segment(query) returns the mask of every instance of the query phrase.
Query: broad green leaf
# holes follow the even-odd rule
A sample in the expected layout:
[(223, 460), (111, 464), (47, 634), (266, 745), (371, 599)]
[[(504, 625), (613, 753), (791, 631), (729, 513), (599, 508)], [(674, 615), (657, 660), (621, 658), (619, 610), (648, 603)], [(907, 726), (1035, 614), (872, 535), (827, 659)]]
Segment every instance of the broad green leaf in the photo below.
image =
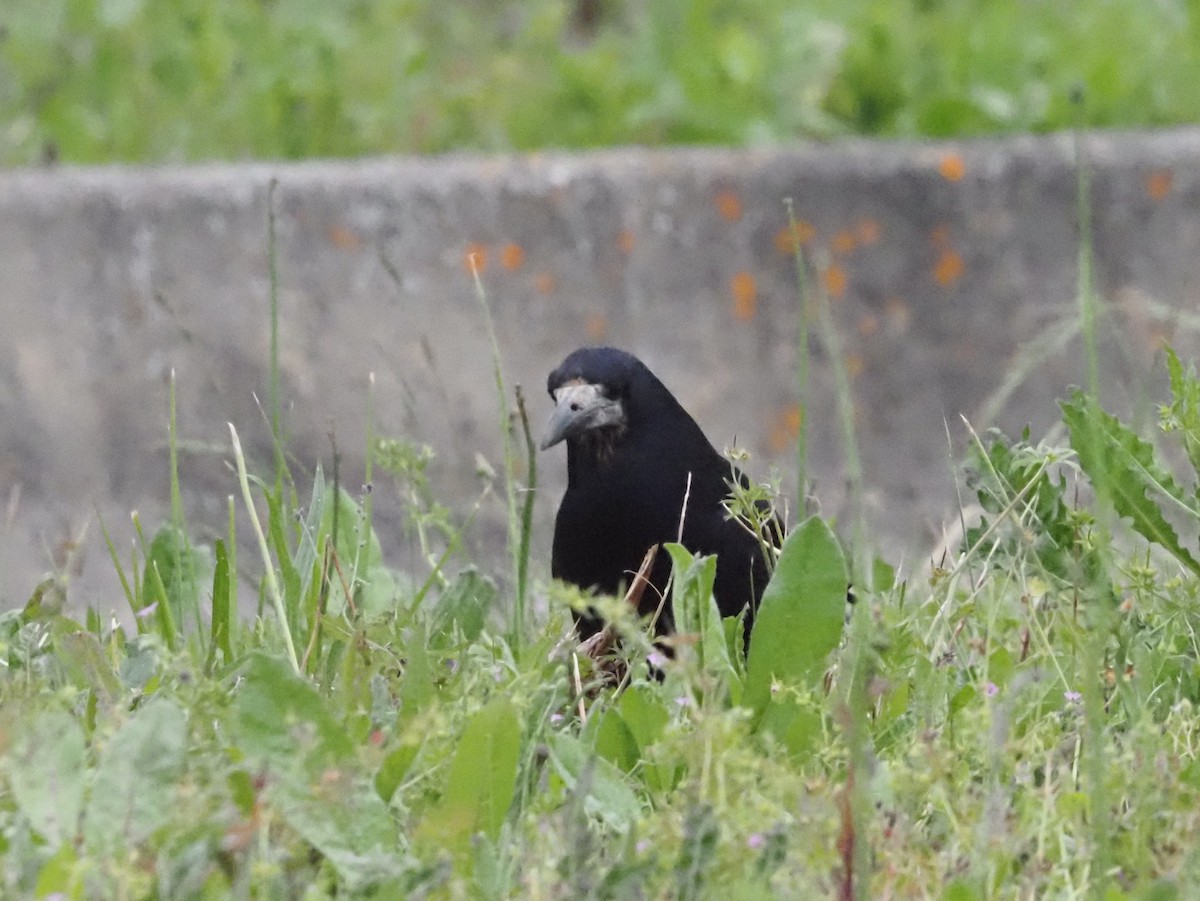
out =
[(234, 704), (233, 724), (243, 753), (257, 762), (278, 768), (290, 766), (299, 757), (303, 757), (313, 768), (338, 762), (352, 755), (354, 748), (344, 728), (308, 680), (294, 674), (286, 661), (256, 652), (248, 658)]
[(653, 687), (646, 685), (633, 684), (622, 693), (618, 705), (622, 717), (642, 751), (659, 740), (662, 735), (669, 720), (669, 714), (660, 697)]
[(185, 713), (172, 701), (156, 698), (141, 708), (115, 734), (101, 753), (84, 818), (84, 836), (89, 852), (100, 856), (117, 853), (142, 843), (175, 815), (175, 787), (184, 770), (187, 741), (187, 721)]
[(73, 842), (78, 829), (84, 786), (85, 738), (75, 718), (62, 711), (47, 710), (33, 716), (25, 728), (19, 732), (14, 742), (9, 759), (9, 784), (19, 807), (34, 829), (53, 847)]
[(1096, 401), (1077, 389), (1069, 402), (1061, 402), (1065, 421), (1071, 433), (1071, 443), (1079, 458), (1080, 464), (1099, 492), (1109, 497), (1118, 514), (1131, 520), (1132, 527), (1146, 539), (1160, 545), (1194, 573), (1200, 574), (1200, 562), (1182, 545), (1174, 528), (1165, 517), (1158, 502), (1170, 503), (1172, 509), (1200, 521), (1200, 510), (1194, 497), (1184, 491), (1154, 457), (1153, 447), (1101, 408)]
[(632, 773), (639, 761), (638, 745), (631, 731), (617, 709), (610, 707), (595, 720), (594, 746), (596, 753), (627, 773)]
[(791, 756), (798, 758), (810, 752), (823, 736), (823, 721), (820, 713), (811, 707), (799, 704), (791, 696), (775, 700), (767, 706), (758, 724), (759, 731), (770, 734), (783, 745)]
[(600, 819), (611, 828), (619, 832), (626, 832), (642, 816), (642, 804), (618, 768), (608, 761), (598, 756), (578, 739), (565, 733), (554, 733), (548, 737), (550, 760), (556, 774), (570, 790), (584, 790), (583, 806), (586, 812)]
[(143, 589), (146, 603), (168, 603), (174, 628), (181, 629), (200, 628), (200, 603), (205, 590), (210, 583), (213, 566), (208, 549), (193, 544), (185, 532), (173, 525), (168, 524), (159, 529), (152, 540), (146, 559), (143, 577)]
[(307, 779), (294, 770), (272, 783), (270, 798), (278, 807), (285, 821), (332, 863), (350, 891), (357, 891), (399, 875), (401, 861), (397, 854), (399, 838), (395, 821), (368, 779), (338, 770), (326, 770), (318, 781)]
[(421, 825), (419, 833), (444, 845), (463, 850), (470, 837), (479, 831), (495, 839), (506, 816), (513, 797), (520, 751), (520, 730), (515, 709), (506, 697), (496, 697), (472, 716), (458, 742), (451, 765), (446, 788), (440, 803)]
[(845, 615), (848, 578), (845, 559), (838, 540), (825, 522), (811, 516), (785, 539), (774, 573), (763, 594), (751, 637), (744, 703), (760, 714), (770, 701), (772, 682), (811, 684), (821, 677), (826, 659), (840, 641)]
[(622, 693), (617, 706), (622, 718), (637, 744), (640, 756), (644, 764), (643, 777), (647, 785), (653, 788), (664, 790), (676, 784), (682, 772), (682, 767), (663, 762), (649, 762), (648, 750), (662, 738), (670, 717), (658, 687), (645, 684), (633, 684)]
[(385, 802), (389, 802), (413, 763), (421, 747), (421, 743), (418, 737), (406, 734), (398, 745), (391, 750), (384, 759), (375, 776), (374, 783), (377, 794)]
[(72, 844), (63, 844), (54, 855), (49, 858), (39, 872), (35, 890), (35, 897), (42, 899), (81, 899), (85, 897), (83, 872), (78, 865), (78, 858), (75, 848)]

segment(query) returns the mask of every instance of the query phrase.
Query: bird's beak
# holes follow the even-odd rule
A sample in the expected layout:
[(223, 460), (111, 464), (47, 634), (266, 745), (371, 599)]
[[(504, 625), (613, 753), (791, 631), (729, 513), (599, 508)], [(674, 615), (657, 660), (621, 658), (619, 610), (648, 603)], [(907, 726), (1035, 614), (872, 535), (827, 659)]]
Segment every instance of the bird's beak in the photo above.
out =
[(556, 407), (545, 428), (540, 445), (541, 449), (545, 450), (564, 440), (576, 437), (588, 430), (621, 424), (625, 417), (620, 401), (606, 396), (599, 385), (576, 382), (563, 385), (554, 392)]

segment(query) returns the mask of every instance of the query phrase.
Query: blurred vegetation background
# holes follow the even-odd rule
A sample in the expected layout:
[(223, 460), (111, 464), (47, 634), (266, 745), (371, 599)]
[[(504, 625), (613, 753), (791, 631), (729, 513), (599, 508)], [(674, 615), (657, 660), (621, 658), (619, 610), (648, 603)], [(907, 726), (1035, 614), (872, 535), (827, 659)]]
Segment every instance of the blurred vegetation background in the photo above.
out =
[(556, 147), (686, 143), (749, 145), (846, 134), (942, 136), (1057, 129), (1074, 125), (1143, 127), (1200, 121), (1200, 0), (689, 0), (204, 0), (1, 0), (0, 5), (0, 165), (48, 162), (164, 162)]

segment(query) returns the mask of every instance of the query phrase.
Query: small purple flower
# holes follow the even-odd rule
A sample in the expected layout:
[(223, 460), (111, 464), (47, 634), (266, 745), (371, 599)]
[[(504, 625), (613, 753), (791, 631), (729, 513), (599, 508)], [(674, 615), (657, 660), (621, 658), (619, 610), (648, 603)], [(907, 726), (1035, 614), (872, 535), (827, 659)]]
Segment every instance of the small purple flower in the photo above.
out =
[(644, 854), (650, 849), (650, 841), (643, 839), (636, 842), (636, 852), (639, 854)]
[(556, 726), (561, 724), (564, 720), (564, 716), (560, 713), (552, 713), (549, 717), (549, 722), (552, 726)]
[(682, 708), (687, 708), (693, 706), (694, 702), (690, 696), (685, 695), (683, 696), (679, 696), (674, 699), (677, 705)]
[(999, 692), (999, 687), (994, 683), (989, 681), (985, 686), (985, 695), (988, 697), (995, 697)]
[(761, 832), (756, 832), (749, 835), (746, 840), (747, 847), (752, 850), (760, 850), (766, 845), (766, 838)]
[(156, 612), (158, 605), (157, 601), (144, 607), (136, 612), (135, 617), (144, 619), (152, 615)]
[(1064, 691), (1064, 697), (1068, 702), (1077, 703), (1082, 700), (1082, 696), (1080, 692), (1074, 691)]
[(663, 654), (657, 651), (651, 651), (647, 656), (647, 660), (650, 665), (660, 669), (666, 665), (668, 658)]

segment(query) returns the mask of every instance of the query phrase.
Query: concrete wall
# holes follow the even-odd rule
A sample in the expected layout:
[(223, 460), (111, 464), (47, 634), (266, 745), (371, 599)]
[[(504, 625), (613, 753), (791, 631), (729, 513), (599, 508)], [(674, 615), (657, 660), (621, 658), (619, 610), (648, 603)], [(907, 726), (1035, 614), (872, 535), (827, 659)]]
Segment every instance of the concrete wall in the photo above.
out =
[[(610, 342), (640, 354), (693, 413), (718, 448), (735, 442), (752, 452), (751, 473), (790, 472), (797, 416), (794, 374), (798, 306), (784, 198), (793, 198), (802, 233), (832, 304), (853, 382), (872, 536), (888, 558), (925, 554), (957, 507), (944, 423), (961, 443), (960, 414), (1014, 431), (1029, 421), (1037, 435), (1056, 422), (1055, 398), (1081, 379), (1076, 324), (1076, 173), (1069, 136), (959, 143), (847, 142), (772, 150), (616, 150), (584, 155), (380, 160), (171, 168), (62, 169), (0, 173), (0, 507), (5, 512), (0, 607), (20, 604), (56, 554), (74, 551), (76, 601), (121, 606), (96, 519), (100, 511), (121, 547), (128, 547), (131, 509), (152, 529), (166, 510), (167, 374), (177, 372), (185, 499), (197, 528), (223, 529), (227, 494), (234, 493), (225, 421), (234, 421), (263, 472), (271, 450), (264, 422), (269, 325), (267, 188), (277, 178), (282, 378), (291, 453), (301, 469), (330, 459), (329, 432), (336, 435), (347, 485), (361, 486), (368, 372), (374, 374), (377, 430), (434, 446), (436, 484), (443, 500), (464, 517), (477, 493), (476, 452), (500, 465), (489, 343), (465, 258), (477, 252), (510, 382), (523, 384), (538, 428), (549, 411), (544, 376), (568, 351), (583, 343)], [(1105, 366), (1113, 398), (1137, 396), (1163, 337), (1190, 353), (1200, 312), (1200, 129), (1136, 135), (1092, 134), (1082, 141), (1091, 166), (1096, 282), (1111, 311)], [(827, 349), (814, 339), (813, 468), (825, 513), (843, 509), (844, 474)], [(535, 555), (543, 570), (565, 463), (561, 447), (542, 455)], [(374, 495), (389, 560), (416, 566), (399, 496), (385, 478)], [(503, 505), (491, 498), (471, 533), (478, 553), (497, 555)]]

